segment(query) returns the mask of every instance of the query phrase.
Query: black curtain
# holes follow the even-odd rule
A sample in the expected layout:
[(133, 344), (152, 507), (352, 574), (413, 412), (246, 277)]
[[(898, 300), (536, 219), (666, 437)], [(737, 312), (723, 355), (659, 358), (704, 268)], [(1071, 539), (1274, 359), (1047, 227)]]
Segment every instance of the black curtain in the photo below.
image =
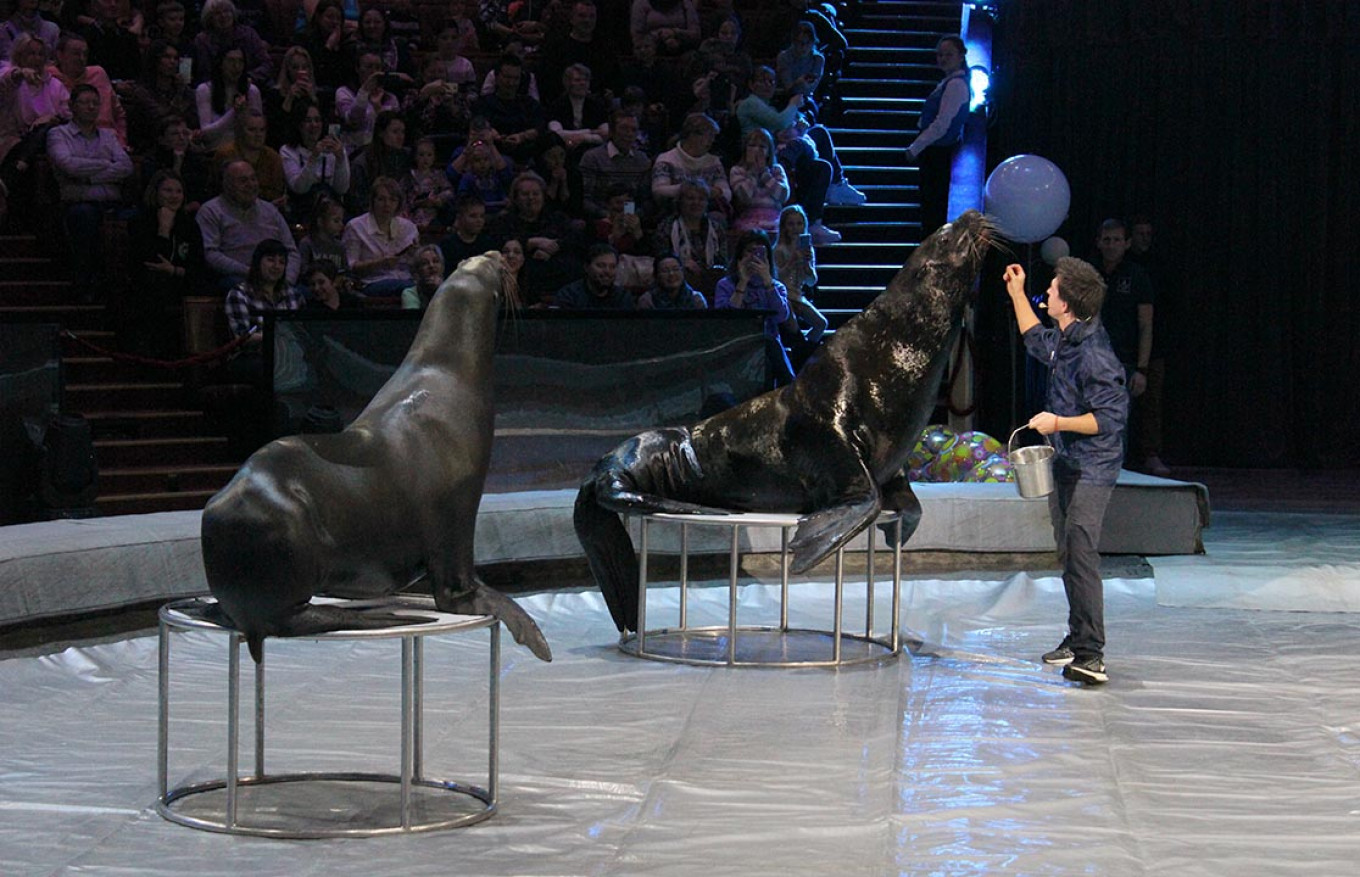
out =
[[(1338, 467), (1360, 465), (1360, 308), (1360, 2), (1342, 0), (1015, 0), (1001, 4), (996, 20), (989, 167), (1012, 155), (1030, 153), (1048, 158), (1064, 171), (1074, 193), (1068, 221), (1058, 230), (1079, 257), (1093, 257), (1096, 225), (1104, 218), (1144, 213), (1154, 219), (1155, 251), (1173, 279), (1162, 307), (1173, 320), (1169, 330), (1165, 456), (1176, 463), (1201, 465)], [(1009, 417), (1007, 375), (1015, 374), (1005, 333), (1013, 329), (997, 277), (987, 276), (983, 299), (997, 306), (980, 314), (983, 428), (999, 432)]]

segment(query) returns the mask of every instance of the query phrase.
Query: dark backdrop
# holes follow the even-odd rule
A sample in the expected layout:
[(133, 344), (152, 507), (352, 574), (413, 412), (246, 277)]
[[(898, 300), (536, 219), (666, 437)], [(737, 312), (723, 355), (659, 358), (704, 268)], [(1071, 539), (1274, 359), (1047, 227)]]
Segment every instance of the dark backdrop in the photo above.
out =
[[(1353, 466), (1360, 462), (1360, 311), (1360, 42), (1360, 2), (1339, 0), (1015, 0), (1000, 6), (995, 32), (990, 168), (1011, 154), (1032, 153), (1048, 158), (1064, 171), (1073, 191), (1070, 216), (1057, 234), (1070, 241), (1074, 255), (1091, 256), (1097, 223), (1105, 217), (1145, 213), (1153, 217), (1159, 258), (1175, 279), (1162, 306), (1174, 320), (1169, 335), (1166, 458), (1178, 464), (1239, 466)], [(999, 434), (1009, 416), (1007, 332), (1014, 329), (991, 267), (983, 298), (1000, 306), (981, 309), (982, 427)]]

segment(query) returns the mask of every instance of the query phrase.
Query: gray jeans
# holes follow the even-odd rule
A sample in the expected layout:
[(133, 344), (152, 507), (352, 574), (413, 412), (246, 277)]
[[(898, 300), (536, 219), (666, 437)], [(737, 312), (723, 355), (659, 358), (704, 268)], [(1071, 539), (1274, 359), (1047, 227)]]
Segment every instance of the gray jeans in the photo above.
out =
[(1069, 606), (1068, 645), (1078, 657), (1103, 656), (1105, 637), (1103, 614), (1103, 584), (1100, 575), (1100, 557), (1098, 549), (1104, 513), (1114, 488), (1113, 484), (1103, 485), (1059, 477), (1054, 492), (1049, 495), (1049, 506), (1064, 586)]

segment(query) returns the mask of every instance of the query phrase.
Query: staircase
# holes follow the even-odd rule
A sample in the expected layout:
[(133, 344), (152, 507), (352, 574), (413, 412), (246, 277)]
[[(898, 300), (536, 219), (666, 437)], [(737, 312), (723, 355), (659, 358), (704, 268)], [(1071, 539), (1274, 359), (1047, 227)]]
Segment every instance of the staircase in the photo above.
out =
[(829, 127), (848, 178), (869, 197), (862, 206), (827, 208), (826, 223), (844, 235), (840, 244), (818, 248), (818, 305), (834, 329), (858, 313), (883, 290), (920, 239), (919, 204), (915, 165), (909, 165), (904, 150), (915, 137), (919, 109), (940, 78), (934, 59), (934, 46), (940, 35), (959, 32), (962, 8), (958, 2), (928, 2), (924, 0), (863, 0), (852, 7), (845, 33), (850, 44), (847, 60), (836, 89), (839, 96), (839, 117)]
[[(233, 455), (224, 436), (214, 434), (180, 372), (126, 363), (92, 351), (68, 339), (63, 347), (63, 412), (83, 415), (91, 425), (99, 474), (96, 508), (101, 515), (111, 515), (198, 508), (235, 473), (241, 461)], [(104, 305), (74, 303), (61, 268), (35, 236), (24, 234), (0, 235), (0, 321), (57, 323), (87, 342), (109, 350), (118, 350), (118, 343), (107, 323)]]

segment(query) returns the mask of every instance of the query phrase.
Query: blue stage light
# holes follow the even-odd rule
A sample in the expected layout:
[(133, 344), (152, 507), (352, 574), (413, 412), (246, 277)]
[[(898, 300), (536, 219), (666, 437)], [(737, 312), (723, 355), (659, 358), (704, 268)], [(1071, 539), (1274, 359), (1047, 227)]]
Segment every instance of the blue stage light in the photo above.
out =
[(988, 98), (988, 91), (990, 83), (990, 74), (987, 68), (980, 65), (975, 65), (970, 68), (970, 83), (973, 95), (970, 105), (970, 110), (975, 111), (986, 107)]

